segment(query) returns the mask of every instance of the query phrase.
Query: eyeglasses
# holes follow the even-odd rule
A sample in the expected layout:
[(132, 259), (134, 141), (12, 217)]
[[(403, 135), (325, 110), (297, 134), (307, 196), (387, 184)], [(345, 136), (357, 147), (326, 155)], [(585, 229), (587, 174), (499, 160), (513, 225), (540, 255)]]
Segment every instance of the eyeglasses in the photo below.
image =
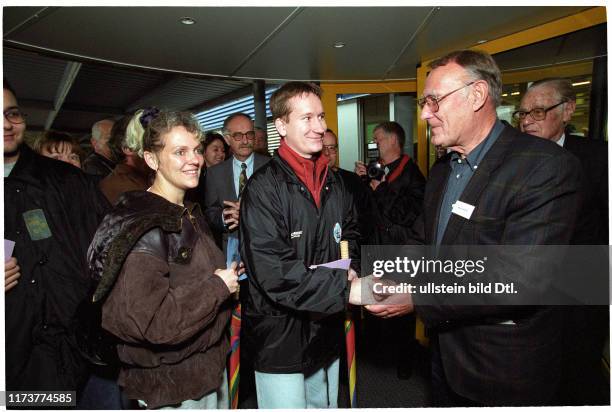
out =
[(438, 98), (434, 96), (429, 95), (419, 99), (417, 99), (417, 103), (421, 109), (421, 110), (427, 105), (432, 113), (436, 113), (439, 109), (439, 103), (445, 98), (458, 91), (475, 83), (475, 81), (472, 81), (454, 90), (453, 90)]
[(323, 150), (331, 151), (332, 152), (336, 152), (338, 146), (336, 145), (323, 145)]
[(547, 108), (533, 108), (532, 110), (528, 111), (519, 110), (515, 111), (512, 115), (515, 120), (520, 121), (524, 120), (527, 115), (530, 115), (533, 119), (537, 121), (544, 120), (546, 117), (547, 112), (567, 102), (566, 100), (562, 100), (562, 101), (554, 105)]
[(248, 131), (244, 133), (238, 132), (236, 132), (229, 134), (235, 141), (242, 141), (244, 136), (246, 136), (247, 140), (254, 140), (255, 136), (255, 132), (253, 131)]
[(4, 116), (5, 119), (9, 122), (13, 124), (21, 124), (25, 122), (25, 119), (26, 115), (17, 109), (9, 109), (3, 112)]

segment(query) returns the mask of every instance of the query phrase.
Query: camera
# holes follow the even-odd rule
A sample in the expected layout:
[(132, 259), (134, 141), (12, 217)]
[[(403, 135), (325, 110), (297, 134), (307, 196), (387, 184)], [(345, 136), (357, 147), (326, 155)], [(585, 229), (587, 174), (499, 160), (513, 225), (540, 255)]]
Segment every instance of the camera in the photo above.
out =
[(367, 169), (367, 176), (369, 180), (382, 180), (385, 174), (384, 168), (382, 164), (378, 161), (377, 160), (373, 160), (368, 164)]

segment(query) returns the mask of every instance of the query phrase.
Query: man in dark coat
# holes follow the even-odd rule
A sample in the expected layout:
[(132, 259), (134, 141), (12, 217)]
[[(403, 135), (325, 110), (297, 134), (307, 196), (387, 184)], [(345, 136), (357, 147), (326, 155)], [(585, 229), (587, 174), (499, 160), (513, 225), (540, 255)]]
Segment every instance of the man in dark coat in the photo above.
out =
[(110, 174), (116, 165), (115, 160), (112, 159), (112, 153), (109, 145), (109, 141), (114, 121), (110, 119), (105, 119), (95, 123), (92, 127), (92, 137), (90, 139), (93, 151), (83, 162), (83, 169), (86, 173), (100, 177), (100, 179)]
[[(415, 162), (403, 152), (406, 137), (405, 130), (396, 122), (383, 122), (374, 128), (374, 139), (379, 151), (379, 162), (382, 168), (380, 176), (368, 179), (366, 164), (356, 162), (355, 172), (367, 180), (372, 213), (372, 227), (369, 238), (364, 240), (364, 244), (375, 245), (397, 245), (406, 243), (410, 236), (413, 223), (422, 211), (425, 179)], [(397, 374), (400, 379), (408, 379), (412, 372), (412, 361), (417, 348), (415, 336), (416, 319), (413, 315), (388, 319), (377, 319), (370, 316), (366, 317), (366, 328), (370, 340), (382, 344), (391, 345), (397, 364)]]
[[(582, 183), (584, 200), (578, 215), (578, 221), (572, 237), (572, 245), (608, 245), (608, 154), (606, 142), (565, 133), (566, 128), (576, 108), (576, 95), (570, 80), (563, 78), (547, 78), (532, 83), (523, 97), (519, 108), (514, 114), (522, 131), (556, 143), (576, 156), (580, 161), (585, 178)], [(566, 308), (563, 332), (564, 352), (562, 383), (559, 402), (564, 405), (609, 404), (609, 385), (602, 372), (602, 355), (605, 341), (609, 333), (609, 306), (570, 306)], [(602, 399), (597, 388), (602, 388), (607, 394), (607, 399)]]
[(86, 377), (86, 365), (75, 347), (74, 338), (70, 331), (77, 306), (87, 295), (90, 284), (86, 268), (86, 252), (98, 224), (109, 206), (92, 179), (72, 165), (41, 156), (32, 151), (23, 141), (25, 129), (25, 118), (18, 106), (15, 95), (5, 81), (4, 86), (4, 209), (5, 239), (15, 242), (12, 260), (5, 265), (5, 280), (8, 268), (18, 265), (20, 276), (5, 294), (6, 344), (6, 378), (7, 390), (28, 390), (32, 391), (51, 390), (77, 390)]
[(241, 290), (243, 347), (254, 362), (258, 408), (318, 408), (337, 407), (339, 359), (343, 338), (343, 320), (347, 302), (360, 303), (360, 282), (353, 270), (315, 266), (339, 259), (341, 239), (350, 240), (353, 256), (357, 256), (356, 243), (359, 235), (354, 213), (353, 200), (337, 173), (329, 169), (327, 158), (320, 155), (326, 125), (318, 85), (291, 81), (273, 93), (270, 104), (277, 130), (283, 139), (277, 154), (251, 177), (243, 192), (240, 222), (241, 255), (249, 278)]
[[(432, 167), (425, 191), (424, 212), (415, 223), (415, 237), (441, 251), (457, 245), (495, 245), (505, 267), (498, 265), (483, 273), (480, 282), (518, 282), (525, 296), (535, 296), (528, 307), (508, 305), (511, 294), (484, 294), (487, 304), (474, 304), (470, 294), (412, 294), (415, 310), (432, 333), (432, 378), (434, 401), (437, 406), (460, 406), (542, 405), (553, 404), (559, 385), (562, 317), (558, 309), (536, 303), (554, 283), (559, 260), (540, 261), (530, 256), (511, 256), (514, 245), (566, 245), (570, 242), (581, 197), (580, 191), (581, 171), (577, 158), (553, 143), (519, 132), (497, 120), (496, 109), (501, 99), (501, 74), (492, 57), (484, 52), (461, 50), (449, 54), (431, 63), (422, 98), (418, 100), (422, 117), (431, 129), (431, 143), (452, 149)], [(394, 316), (412, 310), (408, 301), (404, 306), (377, 312), (384, 316)], [(455, 259), (469, 259), (465, 248)]]

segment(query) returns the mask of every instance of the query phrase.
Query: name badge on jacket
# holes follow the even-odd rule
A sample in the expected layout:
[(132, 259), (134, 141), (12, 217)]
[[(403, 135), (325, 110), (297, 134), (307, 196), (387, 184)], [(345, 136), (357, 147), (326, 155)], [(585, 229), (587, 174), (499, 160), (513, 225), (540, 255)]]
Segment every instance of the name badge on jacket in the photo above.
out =
[(475, 206), (466, 203), (458, 200), (457, 202), (452, 205), (452, 213), (456, 214), (464, 218), (469, 220), (475, 208)]
[(35, 210), (30, 210), (23, 213), (23, 217), (25, 222), (26, 227), (31, 238), (34, 241), (43, 239), (50, 238), (52, 235), (43, 210), (41, 209), (33, 209)]

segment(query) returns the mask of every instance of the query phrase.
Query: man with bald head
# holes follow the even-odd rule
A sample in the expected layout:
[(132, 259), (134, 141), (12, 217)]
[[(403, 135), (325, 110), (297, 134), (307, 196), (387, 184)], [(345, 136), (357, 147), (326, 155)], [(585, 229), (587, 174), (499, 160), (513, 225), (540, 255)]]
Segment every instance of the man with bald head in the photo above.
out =
[(83, 169), (86, 173), (98, 176), (104, 177), (110, 174), (116, 165), (110, 148), (108, 143), (110, 138), (114, 121), (109, 119), (105, 119), (95, 123), (92, 127), (92, 135), (90, 139), (93, 151), (83, 162)]
[[(576, 95), (570, 80), (563, 78), (547, 78), (532, 83), (523, 97), (519, 108), (513, 115), (522, 131), (556, 143), (576, 156), (580, 161), (585, 178), (582, 185), (584, 196), (582, 206), (578, 214), (578, 221), (572, 237), (572, 244), (608, 245), (608, 170), (607, 143), (566, 133), (566, 128), (576, 108)], [(565, 322), (563, 332), (564, 349), (563, 354), (562, 386), (559, 402), (564, 405), (591, 405), (600, 403), (594, 387), (608, 386), (601, 371), (601, 359), (605, 340), (609, 332), (609, 311), (607, 306), (567, 306), (565, 310)]]
[(270, 158), (254, 152), (254, 143), (256, 134), (253, 121), (246, 113), (235, 113), (226, 118), (223, 125), (223, 135), (226, 142), (230, 147), (232, 156), (223, 162), (208, 169), (205, 182), (205, 213), (211, 224), (212, 229), (218, 233), (223, 233), (223, 251), (227, 252), (226, 248), (228, 235), (237, 239), (237, 229), (240, 217), (240, 195), (247, 181), (255, 171), (267, 162)]

